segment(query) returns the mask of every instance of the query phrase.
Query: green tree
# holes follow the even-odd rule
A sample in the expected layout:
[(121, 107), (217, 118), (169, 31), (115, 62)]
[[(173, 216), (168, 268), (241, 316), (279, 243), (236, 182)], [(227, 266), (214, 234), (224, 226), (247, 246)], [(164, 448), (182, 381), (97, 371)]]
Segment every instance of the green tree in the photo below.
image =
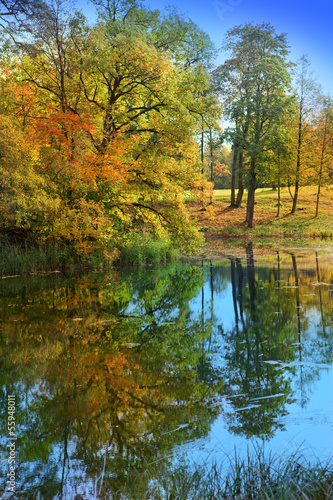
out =
[(288, 101), (286, 92), (290, 84), (289, 65), (287, 61), (288, 47), (285, 34), (278, 35), (270, 24), (265, 23), (260, 25), (247, 24), (243, 26), (238, 26), (228, 31), (226, 39), (226, 47), (230, 52), (231, 57), (224, 64), (223, 72), (228, 83), (228, 94), (234, 96), (229, 105), (229, 114), (233, 124), (230, 134), (234, 139), (234, 154), (243, 153), (243, 161), (247, 169), (247, 180), (248, 194), (246, 222), (250, 228), (253, 224), (255, 193), (265, 162), (270, 145), (272, 129), (281, 119)]
[[(212, 74), (212, 84), (214, 89), (219, 95), (223, 103), (223, 114), (227, 120), (231, 120), (234, 124), (232, 128), (228, 127), (224, 131), (222, 136), (224, 140), (232, 144), (231, 181), (231, 192), (230, 207), (240, 207), (244, 191), (243, 174), (243, 155), (244, 139), (247, 133), (247, 128), (246, 121), (242, 123), (242, 110), (235, 106), (235, 97), (239, 99), (239, 104), (242, 106), (241, 96), (243, 95), (239, 83), (236, 78), (233, 78), (233, 74), (228, 61), (214, 70)], [(236, 199), (236, 179), (238, 176), (238, 193)], [(227, 41), (223, 47), (229, 51), (229, 45)]]
[(109, 33), (113, 38), (120, 33), (133, 34), (152, 44), (159, 50), (172, 53), (173, 61), (181, 71), (190, 67), (203, 63), (207, 68), (216, 53), (216, 49), (209, 36), (192, 21), (181, 14), (174, 7), (169, 7), (163, 12), (156, 10), (152, 10), (136, 0), (93, 0), (99, 14), (99, 20), (103, 21), (107, 27)]
[(313, 74), (310, 70), (310, 63), (307, 56), (303, 55), (298, 62), (297, 66), (295, 88), (295, 93), (298, 104), (297, 123), (296, 160), (296, 165), (294, 177), (294, 193), (291, 198), (293, 202), (291, 211), (292, 215), (296, 210), (298, 199), (299, 189), (302, 172), (304, 165), (304, 159), (306, 155), (306, 149), (305, 144), (310, 132), (310, 124), (317, 107), (317, 102), (319, 95), (320, 89), (314, 78)]
[(6, 30), (13, 30), (13, 25), (17, 25), (15, 27), (20, 29), (24, 28), (25, 24), (34, 16), (39, 14), (45, 6), (44, 2), (41, 0), (0, 0), (0, 25)]

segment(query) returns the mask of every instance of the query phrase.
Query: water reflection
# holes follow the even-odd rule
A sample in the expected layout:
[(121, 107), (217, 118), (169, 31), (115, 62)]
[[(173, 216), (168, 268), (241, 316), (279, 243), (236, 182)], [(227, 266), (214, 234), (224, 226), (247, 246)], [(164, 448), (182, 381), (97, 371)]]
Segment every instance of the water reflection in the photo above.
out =
[[(266, 439), (273, 435), (277, 428), (282, 426), (281, 417), (286, 414), (286, 405), (291, 403), (291, 378), (286, 376), (285, 370), (273, 362), (281, 360), (288, 364), (296, 359), (295, 343), (298, 339), (294, 326), (295, 318), (295, 310), (289, 298), (289, 286), (281, 286), (281, 272), (278, 259), (277, 272), (273, 269), (267, 280), (259, 279), (256, 274), (252, 245), (246, 248), (247, 256), (245, 269), (240, 261), (231, 259), (231, 279), (235, 321), (234, 328), (224, 333), (226, 366), (223, 372), (225, 383), (223, 392), (230, 397), (232, 411), (228, 420), (229, 429), (236, 433), (243, 434), (247, 437), (260, 436)], [(247, 280), (243, 279), (246, 274)]]
[[(2, 410), (6, 408), (7, 394), (15, 394), (17, 409), (17, 448), (20, 454), (20, 464), (17, 480), (26, 498), (51, 498), (55, 495), (72, 499), (84, 482), (91, 495), (98, 492), (106, 498), (119, 490), (124, 482), (131, 483), (146, 470), (147, 464), (157, 463), (168, 455), (174, 445), (206, 434), (217, 413), (217, 409), (207, 409), (206, 401), (214, 395), (219, 386), (198, 379), (197, 367), (201, 356), (201, 343), (211, 332), (212, 324), (190, 315), (189, 302), (198, 292), (203, 280), (201, 270), (195, 267), (184, 269), (175, 267), (161, 270), (140, 271), (138, 276), (121, 279), (117, 274), (107, 277), (87, 276), (74, 281), (58, 278), (40, 288), (37, 278), (16, 289), (9, 285), (1, 298), (4, 313), (1, 338)], [(6, 415), (3, 411), (2, 435), (6, 436)], [(7, 442), (2, 440), (3, 452)]]
[[(119, 498), (124, 485), (135, 492), (137, 483), (148, 482), (147, 468), (152, 474), (171, 463), (174, 448), (207, 437), (218, 418), (223, 418), (230, 435), (269, 439), (286, 426), (285, 418), (293, 404), (307, 405), (315, 383), (332, 362), (333, 278), (329, 260), (323, 261), (318, 253), (300, 257), (293, 253), (279, 252), (264, 264), (257, 261), (252, 246), (248, 245), (245, 258), (230, 258), (222, 263), (203, 263), (197, 266), (181, 265), (114, 272), (108, 275), (93, 274), (74, 279), (59, 274), (2, 280), (1, 297), (1, 315), (0, 373), (1, 381), (1, 448), (4, 459), (7, 452), (7, 394), (16, 394), (17, 449), (19, 454), (17, 489), (22, 498), (72, 499), (77, 495), (87, 498)], [(6, 467), (1, 474), (3, 494), (7, 472)]]
[[(283, 417), (287, 415), (289, 407), (296, 400), (302, 407), (306, 406), (315, 384), (320, 378), (323, 370), (331, 368), (332, 360), (332, 268), (330, 262), (326, 262), (325, 268), (320, 271), (320, 260), (317, 253), (307, 257), (297, 258), (295, 254), (283, 252), (283, 267), (279, 251), (271, 261), (269, 266), (256, 265), (251, 243), (246, 249), (246, 261), (230, 257), (230, 278), (234, 320), (232, 327), (225, 329), (223, 321), (217, 325), (220, 336), (215, 353), (223, 357), (220, 373), (225, 383), (220, 393), (227, 397), (225, 408), (225, 420), (230, 432), (249, 438), (255, 436), (267, 440), (274, 436), (278, 429), (285, 429), (286, 421)], [(301, 272), (298, 268), (299, 263), (302, 268)]]

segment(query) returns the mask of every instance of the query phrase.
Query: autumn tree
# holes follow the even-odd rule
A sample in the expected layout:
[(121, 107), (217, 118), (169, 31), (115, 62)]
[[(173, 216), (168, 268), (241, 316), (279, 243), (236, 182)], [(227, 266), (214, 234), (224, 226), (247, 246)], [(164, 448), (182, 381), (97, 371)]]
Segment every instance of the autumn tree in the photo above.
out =
[(0, 114), (0, 225), (3, 233), (15, 241), (23, 232), (26, 240), (32, 232), (42, 233), (46, 223), (50, 224), (59, 207), (60, 198), (51, 195), (52, 187), (46, 178), (34, 169), (34, 149), (31, 138), (26, 134), (15, 117), (9, 115)]
[[(195, 140), (199, 126), (199, 116), (212, 122), (218, 113), (218, 105), (215, 97), (205, 96), (210, 80), (205, 65), (212, 46), (207, 37), (191, 21), (186, 21), (172, 12), (169, 17), (161, 17), (160, 13), (143, 9), (134, 2), (125, 2), (111, 7), (111, 3), (95, 25), (90, 28), (81, 14), (65, 12), (60, 2), (56, 2), (31, 24), (29, 34), (18, 39), (12, 49), (12, 57), (18, 70), (7, 77), (17, 84), (35, 88), (38, 102), (35, 113), (27, 115), (25, 125), (36, 140), (36, 168), (51, 181), (55, 189), (54, 195), (62, 200), (56, 220), (57, 232), (52, 225), (52, 235), (73, 242), (82, 233), (91, 244), (99, 239), (110, 244), (134, 226), (167, 238), (177, 244), (195, 247), (200, 238), (194, 226), (190, 223), (185, 201), (189, 191), (200, 200), (210, 199), (211, 185), (203, 179), (197, 166), (198, 150)], [(164, 31), (166, 45), (162, 44)]]
[(212, 182), (214, 182), (214, 189), (224, 189), (230, 187), (232, 155), (232, 153), (226, 145), (222, 143), (220, 138), (218, 139), (213, 137), (209, 137), (208, 147), (206, 150), (206, 161), (208, 173), (211, 177)]
[(22, 29), (27, 21), (29, 21), (32, 17), (37, 15), (44, 9), (46, 5), (42, 0), (0, 0), (0, 26), (7, 30), (11, 31), (13, 28), (18, 29)]
[(271, 142), (267, 157), (268, 168), (266, 169), (267, 175), (267, 182), (271, 184), (277, 188), (277, 212), (276, 217), (280, 217), (281, 199), (281, 189), (282, 185), (287, 185), (293, 168), (295, 156), (294, 148), (293, 148), (295, 141), (294, 119), (295, 113), (295, 104), (292, 100), (287, 107), (286, 105), (285, 114), (282, 121), (276, 124), (271, 133)]
[(315, 177), (317, 185), (316, 208), (316, 218), (318, 215), (321, 190), (322, 185), (325, 180), (329, 179), (329, 175), (332, 175), (333, 145), (333, 102), (331, 98), (323, 96), (321, 100), (321, 108), (320, 113), (316, 120), (314, 131), (312, 138), (312, 162), (315, 172)]
[[(248, 192), (246, 221), (248, 226), (252, 228), (254, 211), (255, 193), (265, 162), (266, 153), (270, 146), (270, 133), (273, 128), (281, 119), (287, 102), (286, 91), (289, 87), (290, 79), (288, 71), (289, 66), (287, 61), (288, 47), (285, 34), (278, 35), (270, 24), (258, 25), (248, 24), (236, 27), (228, 31), (226, 39), (226, 46), (230, 53), (230, 57), (224, 64), (222, 73), (228, 85), (228, 96), (234, 95), (233, 99), (229, 99), (229, 116), (233, 124), (229, 135), (233, 137), (234, 155), (241, 155), (242, 161), (246, 167)], [(233, 163), (238, 164), (239, 159)]]
[(296, 210), (298, 199), (299, 189), (302, 172), (302, 168), (304, 165), (304, 158), (306, 150), (305, 145), (306, 139), (310, 132), (309, 126), (317, 105), (316, 102), (319, 96), (320, 89), (310, 69), (310, 63), (307, 56), (303, 55), (298, 62), (296, 75), (295, 92), (298, 104), (297, 122), (296, 126), (297, 130), (296, 153), (296, 164), (294, 178), (294, 193), (291, 198), (293, 202), (291, 211), (292, 215)]

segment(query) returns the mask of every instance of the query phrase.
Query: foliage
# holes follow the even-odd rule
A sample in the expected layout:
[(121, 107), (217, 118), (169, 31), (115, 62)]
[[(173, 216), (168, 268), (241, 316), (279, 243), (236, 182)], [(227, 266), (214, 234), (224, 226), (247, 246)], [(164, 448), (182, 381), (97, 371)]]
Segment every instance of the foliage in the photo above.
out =
[(331, 98), (322, 96), (321, 101), (321, 107), (320, 112), (313, 125), (313, 132), (310, 139), (308, 139), (308, 161), (311, 167), (310, 175), (313, 181), (317, 183), (316, 217), (318, 217), (319, 211), (319, 204), (322, 185), (330, 181), (333, 173), (332, 167), (333, 151), (333, 143), (332, 139), (333, 129), (333, 103)]
[(93, 27), (88, 25), (81, 13), (66, 11), (61, 3), (48, 4), (36, 17), (32, 16), (23, 31), (11, 31), (11, 37), (3, 45), (3, 63), (0, 98), (2, 139), (1, 165), (4, 176), (0, 200), (3, 208), (1, 226), (7, 233), (20, 231), (25, 240), (44, 244), (50, 241), (71, 249), (74, 254), (92, 257), (105, 251), (113, 253), (120, 235), (141, 230), (191, 253), (200, 246), (201, 238), (190, 220), (185, 201), (190, 194), (203, 204), (211, 199), (211, 186), (201, 174), (195, 137), (200, 126), (198, 117), (204, 116), (213, 122), (220, 112), (215, 96), (205, 97), (205, 91), (209, 86), (209, 77), (205, 65), (214, 52), (209, 37), (192, 22), (182, 17), (173, 10), (165, 14), (143, 8), (135, 2), (128, 1), (121, 4), (98, 4), (99, 17)]
[(117, 246), (120, 252), (120, 257), (119, 262), (122, 264), (140, 264), (164, 262), (175, 260), (179, 254), (177, 250), (171, 247), (169, 243), (161, 239), (155, 239), (148, 235), (142, 235), (138, 233), (130, 234), (126, 239), (120, 240)]
[(233, 123), (233, 127), (229, 133), (233, 142), (242, 151), (244, 164), (247, 168), (248, 177), (247, 224), (252, 228), (254, 205), (254, 192), (262, 180), (263, 173), (267, 159), (267, 153), (273, 148), (272, 139), (275, 126), (280, 122), (290, 106), (290, 100), (286, 95), (290, 83), (289, 66), (287, 61), (288, 47), (285, 35), (278, 35), (270, 24), (256, 25), (247, 24), (233, 28), (227, 33), (226, 42), (226, 48), (230, 53), (230, 57), (218, 71), (216, 76), (227, 86), (227, 96), (226, 100), (229, 117)]
[[(323, 113), (330, 117), (332, 105), (328, 102), (320, 112), (317, 86), (310, 72), (308, 59), (304, 56), (297, 66), (294, 93), (290, 92), (292, 64), (287, 61), (289, 47), (284, 34), (279, 35), (270, 24), (236, 26), (227, 33), (224, 45), (227, 60), (212, 73), (211, 62), (216, 53), (208, 35), (191, 21), (171, 7), (162, 12), (150, 9), (135, 0), (112, 1), (96, 0), (97, 19), (90, 25), (82, 14), (63, 2), (2, 2), (1, 65), (0, 92), (0, 233), (6, 240), (23, 247), (58, 246), (67, 254), (97, 263), (104, 256), (118, 256), (120, 248), (128, 254), (130, 234), (141, 233), (156, 242), (164, 241), (159, 251), (163, 260), (166, 255), (163, 246), (189, 253), (197, 253), (203, 242), (197, 223), (190, 215), (188, 200), (195, 201), (212, 214), (212, 182), (217, 187), (231, 186), (231, 206), (240, 208), (245, 185), (248, 189), (246, 222), (252, 228), (256, 189), (261, 185), (278, 186), (278, 216), (281, 211), (281, 188), (288, 183), (295, 213), (300, 182), (306, 184), (319, 176), (317, 203), (318, 214), (321, 186), (331, 178), (330, 166), (332, 131)], [(220, 122), (222, 101), (228, 126), (221, 136)], [(237, 201), (235, 194), (237, 177), (239, 186)]]
[(306, 171), (304, 163), (306, 163), (306, 158), (308, 151), (305, 144), (311, 133), (311, 122), (316, 112), (318, 100), (320, 93), (320, 88), (315, 79), (313, 74), (310, 70), (310, 62), (307, 56), (303, 55), (298, 62), (296, 74), (296, 82), (295, 91), (297, 102), (297, 111), (295, 127), (297, 131), (296, 148), (296, 161), (293, 185), (295, 185), (294, 194), (291, 194), (293, 202), (291, 213), (295, 213), (297, 207), (299, 186), (302, 177), (306, 177)]
[[(244, 187), (248, 188), (246, 220), (248, 227), (252, 227), (255, 201), (254, 194), (258, 187), (270, 185), (278, 189), (278, 217), (281, 209), (280, 190), (284, 185), (288, 185), (293, 203), (291, 213), (295, 213), (298, 201), (299, 185), (308, 184), (319, 178), (317, 200), (319, 204), (321, 182), (327, 175), (330, 155), (328, 146), (332, 140), (332, 134), (330, 128), (326, 126), (325, 141), (318, 139), (314, 148), (315, 129), (319, 135), (318, 118), (321, 113), (320, 89), (311, 71), (308, 57), (304, 56), (295, 64), (287, 61), (288, 46), (285, 34), (278, 35), (270, 24), (256, 25), (247, 24), (242, 26), (237, 26), (227, 32), (223, 48), (227, 55), (225, 62), (212, 72), (212, 87), (220, 95), (223, 102), (223, 112), (228, 126), (221, 137), (231, 145), (233, 157), (231, 164), (231, 208), (240, 208), (244, 191)], [(327, 100), (326, 113), (330, 113), (331, 105)], [(238, 194), (236, 199), (236, 182), (238, 178)], [(290, 89), (293, 78), (294, 90)], [(325, 149), (324, 158), (320, 155)]]

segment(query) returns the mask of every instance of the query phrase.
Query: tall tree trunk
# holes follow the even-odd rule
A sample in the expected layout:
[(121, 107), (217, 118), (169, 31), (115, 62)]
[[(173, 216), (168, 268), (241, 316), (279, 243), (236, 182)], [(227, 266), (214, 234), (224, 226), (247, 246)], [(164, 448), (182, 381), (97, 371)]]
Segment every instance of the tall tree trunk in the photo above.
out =
[(321, 165), (318, 182), (318, 188), (316, 202), (316, 212), (315, 217), (318, 217), (319, 209), (319, 203), (321, 188), (322, 169), (322, 165)]
[(294, 197), (293, 198), (293, 203), (292, 207), (291, 214), (294, 214), (295, 213), (298, 200), (299, 184), (299, 180), (300, 179), (296, 178), (295, 185)]
[(211, 181), (213, 184), (214, 176), (214, 168), (213, 153), (213, 149), (212, 134), (212, 130), (210, 127), (210, 154), (211, 172)]
[(231, 196), (230, 207), (236, 207), (235, 195), (236, 183), (236, 173), (238, 164), (239, 152), (239, 145), (236, 143), (234, 143), (233, 154), (232, 172), (231, 175)]
[(201, 170), (202, 176), (204, 173), (204, 131), (202, 127), (201, 138), (201, 162), (202, 166)]
[(248, 192), (247, 207), (246, 221), (249, 228), (252, 228), (253, 226), (254, 204), (255, 202), (255, 183), (256, 179), (255, 172), (255, 159), (251, 159), (250, 172), (250, 176)]
[(318, 217), (319, 209), (319, 203), (320, 193), (321, 181), (322, 171), (320, 167), (320, 170), (318, 182), (317, 200), (316, 201), (316, 217)]
[(296, 171), (295, 184), (295, 189), (293, 199), (293, 203), (292, 207), (291, 214), (295, 213), (298, 200), (299, 184), (300, 172), (301, 158), (302, 136), (302, 119), (303, 107), (302, 102), (301, 100), (300, 107), (299, 119), (298, 134), (297, 157)]
[(279, 217), (280, 213), (281, 197), (281, 190), (280, 173), (280, 155), (278, 152), (278, 206), (277, 213), (276, 217)]
[[(240, 208), (244, 191), (244, 186), (242, 178), (243, 170), (243, 153), (240, 145), (237, 142), (234, 146), (233, 162), (232, 166), (231, 187), (231, 198), (230, 207)], [(235, 193), (236, 189), (236, 176), (238, 170), (238, 189), (237, 198)]]
[(320, 167), (318, 183), (317, 197), (316, 202), (316, 215), (315, 215), (317, 218), (319, 211), (319, 203), (321, 188), (321, 184), (323, 171), (324, 161), (326, 141), (326, 136), (327, 128), (326, 130), (327, 124), (327, 117), (326, 119), (324, 133), (322, 147), (321, 154)]
[(249, 228), (252, 228), (253, 226), (254, 207), (255, 197), (255, 189), (251, 182), (248, 189), (247, 209), (246, 218), (246, 222)]
[(244, 194), (243, 174), (243, 152), (244, 151), (240, 150), (239, 155), (238, 175), (239, 182), (238, 185), (238, 192), (236, 202), (236, 207), (238, 208), (241, 206), (243, 194)]

